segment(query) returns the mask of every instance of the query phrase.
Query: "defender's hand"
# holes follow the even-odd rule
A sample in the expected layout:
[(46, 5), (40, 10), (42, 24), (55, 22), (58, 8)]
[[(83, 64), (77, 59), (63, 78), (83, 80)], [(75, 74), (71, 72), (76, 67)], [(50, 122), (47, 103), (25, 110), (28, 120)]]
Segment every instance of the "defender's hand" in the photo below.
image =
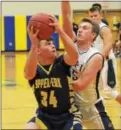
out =
[(54, 16), (50, 16), (49, 19), (53, 22), (48, 24), (53, 27), (54, 27), (57, 32), (61, 29), (61, 28), (56, 17)]

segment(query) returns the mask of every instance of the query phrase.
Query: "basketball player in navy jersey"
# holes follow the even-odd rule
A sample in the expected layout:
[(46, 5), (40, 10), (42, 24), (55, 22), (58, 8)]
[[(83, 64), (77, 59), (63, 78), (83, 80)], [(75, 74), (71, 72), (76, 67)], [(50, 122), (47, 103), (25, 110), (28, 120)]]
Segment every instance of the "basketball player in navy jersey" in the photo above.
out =
[[(54, 40), (51, 38), (44, 40), (39, 41), (37, 37), (39, 31), (38, 29), (36, 33), (33, 33), (33, 28), (32, 26), (30, 30), (28, 26), (28, 33), (31, 40), (31, 47), (25, 66), (25, 78), (28, 79), (29, 83), (32, 88), (34, 94), (38, 104), (38, 107), (36, 112), (36, 116), (35, 116), (30, 120), (26, 126), (26, 129), (38, 129), (59, 130), (70, 130), (71, 128), (75, 130), (81, 130), (82, 128), (80, 122), (81, 122), (79, 118), (77, 117), (81, 115), (78, 113), (77, 109), (74, 105), (74, 95), (71, 83), (70, 72), (70, 66), (76, 64), (78, 58), (78, 54), (76, 46), (74, 45), (72, 40), (70, 39), (59, 25), (57, 20), (54, 16), (49, 18), (54, 22), (49, 25), (53, 26), (58, 33), (62, 40), (66, 51), (63, 55), (59, 56), (57, 56), (56, 49), (54, 44)], [(77, 116), (74, 116), (73, 113), (76, 113)]]
[[(78, 46), (79, 56), (77, 64), (71, 68), (72, 76), (73, 80), (73, 87), (75, 91), (75, 103), (76, 105), (79, 109), (82, 114), (82, 123), (87, 129), (91, 129), (95, 130), (97, 129), (104, 130), (102, 129), (109, 130), (114, 130), (112, 123), (105, 110), (105, 109), (99, 90), (99, 76), (104, 64), (104, 58), (102, 54), (95, 48), (92, 45), (94, 40), (95, 40), (99, 33), (99, 25), (95, 22), (93, 20), (87, 19), (83, 19), (80, 24), (77, 32), (76, 43), (74, 43)], [(75, 36), (73, 32), (71, 18), (71, 9), (69, 1), (62, 1), (62, 11), (64, 27), (65, 32), (73, 39), (75, 39)]]

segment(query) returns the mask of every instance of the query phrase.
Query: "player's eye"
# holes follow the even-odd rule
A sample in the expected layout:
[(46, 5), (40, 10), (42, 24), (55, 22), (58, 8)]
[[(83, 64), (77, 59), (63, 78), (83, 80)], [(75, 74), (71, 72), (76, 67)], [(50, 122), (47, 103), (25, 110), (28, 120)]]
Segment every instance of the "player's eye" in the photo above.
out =
[(50, 45), (50, 42), (45, 43), (48, 45)]
[(83, 27), (84, 31), (85, 30), (89, 28), (86, 26)]

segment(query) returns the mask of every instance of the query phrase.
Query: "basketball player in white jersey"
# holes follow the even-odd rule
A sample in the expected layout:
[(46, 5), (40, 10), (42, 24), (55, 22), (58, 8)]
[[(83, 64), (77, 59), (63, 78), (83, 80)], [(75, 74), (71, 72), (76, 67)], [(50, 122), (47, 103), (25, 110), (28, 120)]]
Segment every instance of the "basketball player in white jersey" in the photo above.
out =
[[(102, 99), (99, 92), (98, 87), (100, 71), (102, 70), (104, 63), (104, 58), (103, 56), (96, 48), (92, 47), (93, 42), (97, 36), (99, 32), (99, 25), (95, 22), (91, 20), (87, 19), (83, 19), (80, 24), (79, 27), (77, 34), (76, 41), (80, 55), (79, 54), (78, 63), (74, 66), (73, 66), (71, 70), (72, 74), (72, 77), (74, 81), (72, 82), (75, 93), (75, 103), (81, 112), (82, 114), (82, 123), (86, 128), (91, 129), (99, 129), (112, 130), (114, 129), (112, 123), (107, 114), (104, 107)], [(62, 7), (63, 22), (63, 26), (66, 33), (73, 39), (75, 39), (75, 36), (73, 32), (71, 21), (71, 8), (69, 2), (70, 1), (62, 1), (61, 7)]]
[[(105, 95), (104, 97), (108, 99), (114, 98), (114, 99), (121, 104), (121, 96), (119, 92), (117, 92), (116, 87), (116, 76), (115, 78), (116, 72), (116, 63), (114, 58), (115, 58), (112, 47), (112, 36), (111, 31), (108, 26), (104, 23), (102, 23), (101, 18), (101, 12), (99, 8), (97, 7), (91, 7), (89, 10), (89, 15), (91, 19), (92, 19), (99, 24), (100, 28), (100, 33), (94, 42), (94, 47), (95, 47), (104, 55), (105, 59), (108, 59), (106, 60), (105, 61), (104, 66), (101, 74), (101, 78), (102, 82), (101, 80), (102, 85)], [(109, 73), (108, 75), (109, 67), (111, 67), (111, 70), (109, 70), (113, 73)], [(108, 76), (111, 76), (108, 78), (111, 78), (111, 81), (107, 80)], [(111, 71), (114, 71), (114, 74), (113, 72)], [(110, 65), (112, 64), (113, 66)], [(109, 59), (111, 60), (108, 60)], [(112, 63), (109, 63), (110, 62)]]

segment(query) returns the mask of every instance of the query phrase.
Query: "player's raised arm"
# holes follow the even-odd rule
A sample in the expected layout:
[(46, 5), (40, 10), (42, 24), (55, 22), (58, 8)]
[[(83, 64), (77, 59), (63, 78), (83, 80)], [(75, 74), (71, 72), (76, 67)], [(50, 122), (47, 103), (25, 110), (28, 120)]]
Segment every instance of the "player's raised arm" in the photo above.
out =
[(69, 0), (64, 1), (62, 0), (61, 5), (62, 16), (63, 22), (63, 26), (64, 30), (68, 35), (68, 36), (74, 40), (76, 39), (76, 36), (74, 32), (73, 31), (72, 17), (72, 15), (71, 6)]
[(62, 42), (64, 45), (66, 53), (64, 55), (64, 61), (69, 65), (75, 65), (77, 62), (78, 56), (78, 52), (75, 44), (74, 44), (72, 39), (64, 32), (63, 28), (61, 28), (56, 18), (54, 17), (50, 17), (50, 19), (54, 22), (49, 24), (51, 25), (49, 26), (54, 26), (55, 29), (58, 33), (62, 40)]
[(39, 32), (39, 30), (35, 31), (37, 32), (35, 34), (33, 30), (33, 25), (30, 29), (29, 27), (27, 28), (28, 32), (31, 42), (31, 46), (30, 51), (28, 55), (24, 69), (24, 74), (26, 79), (30, 80), (31, 79), (35, 76), (37, 67), (37, 50), (39, 41), (37, 37), (37, 36)]

